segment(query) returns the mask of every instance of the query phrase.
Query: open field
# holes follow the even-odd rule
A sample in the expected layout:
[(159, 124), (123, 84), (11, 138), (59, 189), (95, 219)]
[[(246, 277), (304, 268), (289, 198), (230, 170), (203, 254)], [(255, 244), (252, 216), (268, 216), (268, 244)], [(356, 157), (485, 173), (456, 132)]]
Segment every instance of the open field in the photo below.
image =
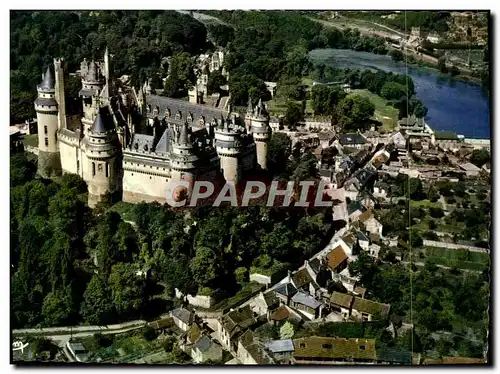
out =
[(389, 132), (395, 129), (397, 125), (398, 115), (399, 113), (397, 109), (391, 106), (387, 105), (387, 101), (381, 97), (365, 89), (357, 89), (352, 91), (352, 93), (368, 98), (375, 106), (375, 112), (372, 118), (382, 123), (382, 127), (378, 131), (385, 132)]
[(485, 253), (473, 252), (462, 249), (452, 249), (432, 247), (425, 247), (415, 254), (418, 261), (422, 261), (420, 254), (424, 255), (426, 260), (430, 260), (439, 265), (442, 265), (448, 267), (454, 267), (467, 270), (481, 271), (488, 267), (489, 263), (489, 255)]

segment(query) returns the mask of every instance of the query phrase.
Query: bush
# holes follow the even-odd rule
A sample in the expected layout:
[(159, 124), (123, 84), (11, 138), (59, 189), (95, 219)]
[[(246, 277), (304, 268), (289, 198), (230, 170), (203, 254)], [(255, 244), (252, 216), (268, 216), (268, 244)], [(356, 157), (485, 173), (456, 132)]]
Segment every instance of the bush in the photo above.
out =
[(430, 220), (428, 223), (430, 231), (431, 230), (435, 230), (437, 227), (437, 225), (435, 221), (434, 220)]
[(424, 233), (423, 236), (425, 239), (430, 240), (438, 241), (439, 240), (439, 236), (434, 232), (432, 231), (428, 231)]
[(431, 207), (429, 210), (429, 214), (434, 218), (442, 218), (444, 215), (444, 213), (442, 209), (438, 207)]
[(248, 269), (244, 267), (239, 267), (235, 270), (235, 274), (236, 280), (240, 285), (248, 282)]
[(155, 331), (152, 327), (148, 326), (147, 326), (142, 329), (142, 336), (143, 336), (145, 340), (150, 341), (155, 340), (157, 336)]

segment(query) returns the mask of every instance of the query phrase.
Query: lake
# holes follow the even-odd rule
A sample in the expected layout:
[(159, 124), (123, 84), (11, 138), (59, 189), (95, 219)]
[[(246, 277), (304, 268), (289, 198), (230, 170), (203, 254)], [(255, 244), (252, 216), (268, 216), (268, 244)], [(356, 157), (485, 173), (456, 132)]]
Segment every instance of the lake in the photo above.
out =
[[(429, 110), (425, 121), (435, 130), (444, 130), (453, 131), (466, 137), (479, 138), (490, 138), (490, 111), (488, 91), (484, 88), (477, 84), (462, 81), (441, 75), (436, 72), (424, 68), (408, 67), (408, 73), (414, 81), (417, 96)], [(388, 55), (378, 55), (366, 52), (338, 49), (317, 49), (310, 52), (311, 61), (334, 65), (339, 68), (364, 69), (377, 69), (397, 73), (406, 73), (406, 68), (404, 62), (394, 62)]]

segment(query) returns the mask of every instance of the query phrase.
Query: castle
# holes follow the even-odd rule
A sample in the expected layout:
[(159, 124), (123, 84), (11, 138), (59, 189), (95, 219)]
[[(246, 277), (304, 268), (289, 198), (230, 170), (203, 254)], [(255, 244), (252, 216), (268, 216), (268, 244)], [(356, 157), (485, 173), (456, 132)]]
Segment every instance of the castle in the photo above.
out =
[(238, 114), (211, 107), (155, 95), (146, 85), (138, 89), (121, 85), (110, 78), (109, 53), (106, 49), (103, 61), (82, 61), (80, 72), (82, 87), (79, 93), (82, 103), (81, 111), (77, 114), (67, 113), (64, 81), (66, 74), (63, 59), (54, 59), (54, 74), (49, 66), (42, 78), (42, 83), (37, 87), (38, 96), (34, 103), (38, 121), (39, 154), (38, 173), (45, 178), (63, 173), (73, 173), (82, 177), (88, 185), (88, 203), (92, 208), (108, 193), (116, 200), (121, 199), (127, 202), (166, 202), (167, 185), (171, 181), (215, 180), (219, 178), (237, 184), (245, 172), (259, 168), (266, 170), (267, 144), (270, 137), (269, 116), (266, 108), (261, 101), (254, 108), (250, 100), (244, 120)]

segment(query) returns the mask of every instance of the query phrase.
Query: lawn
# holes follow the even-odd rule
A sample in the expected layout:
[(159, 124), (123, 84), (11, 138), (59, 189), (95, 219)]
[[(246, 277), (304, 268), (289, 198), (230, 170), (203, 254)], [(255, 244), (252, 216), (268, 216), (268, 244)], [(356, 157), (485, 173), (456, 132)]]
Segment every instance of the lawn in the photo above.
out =
[(230, 298), (226, 298), (211, 308), (211, 310), (227, 310), (235, 307), (247, 300), (254, 294), (255, 294), (264, 288), (263, 284), (259, 284), (254, 282), (250, 282), (245, 285), (237, 294)]
[(396, 128), (397, 124), (399, 111), (395, 108), (391, 106), (387, 105), (387, 101), (381, 97), (367, 90), (356, 89), (352, 90), (352, 94), (356, 94), (367, 98), (373, 103), (375, 107), (375, 111), (374, 116), (371, 118), (382, 123), (382, 125), (379, 131), (384, 132), (388, 132), (392, 131)]
[(432, 247), (425, 247), (423, 250), (427, 260), (431, 260), (437, 264), (449, 267), (456, 267), (460, 269), (482, 271), (489, 263), (489, 255), (485, 253), (473, 252), (462, 249), (452, 249)]
[(97, 341), (93, 336), (74, 340), (81, 342), (89, 352), (89, 362), (107, 362), (111, 363), (118, 359), (120, 363), (132, 362), (145, 356), (161, 351), (162, 348), (159, 340), (146, 341), (140, 332), (135, 331), (126, 333), (113, 335), (103, 336), (106, 337), (113, 338), (111, 344), (107, 347), (100, 346)]
[(437, 208), (441, 208), (441, 203), (439, 202), (432, 202), (429, 200), (419, 200), (421, 201), (414, 200), (410, 200), (410, 207), (413, 208), (421, 207), (424, 208), (430, 208), (432, 207)]

